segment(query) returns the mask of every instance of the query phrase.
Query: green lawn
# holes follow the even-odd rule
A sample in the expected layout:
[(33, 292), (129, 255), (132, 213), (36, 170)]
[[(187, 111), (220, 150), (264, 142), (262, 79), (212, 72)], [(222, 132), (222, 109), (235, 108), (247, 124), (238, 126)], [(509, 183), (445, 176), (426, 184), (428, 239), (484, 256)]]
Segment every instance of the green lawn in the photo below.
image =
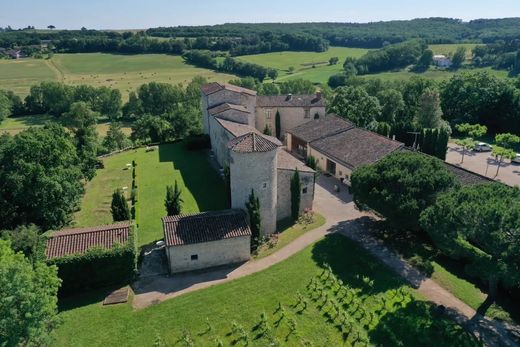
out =
[(111, 195), (115, 189), (125, 187), (130, 191), (131, 187), (131, 170), (124, 170), (127, 164), (135, 160), (137, 167), (137, 175), (139, 214), (138, 224), (139, 228), (138, 238), (140, 246), (163, 238), (162, 224), (161, 219), (165, 214), (164, 200), (167, 185), (173, 185), (176, 179), (182, 190), (183, 213), (225, 209), (227, 205), (224, 183), (213, 168), (209, 165), (207, 154), (203, 151), (188, 151), (184, 149), (183, 143), (160, 145), (158, 150), (148, 152), (143, 148), (122, 153), (104, 159), (105, 169), (98, 170), (96, 177), (86, 185), (86, 192), (81, 205), (81, 209), (75, 216), (75, 221), (78, 226), (90, 226), (110, 223), (112, 220), (110, 211)]
[(253, 254), (254, 259), (259, 259), (274, 253), (287, 245), (304, 234), (325, 224), (326, 221), (324, 217), (318, 213), (314, 213), (314, 221), (309, 224), (294, 223), (290, 220), (280, 222), (277, 228), (278, 232), (273, 236), (272, 241), (268, 242), (260, 247), (255, 254)]
[(444, 55), (449, 56), (454, 54), (458, 47), (462, 47), (466, 48), (466, 58), (467, 60), (471, 60), (472, 56), (472, 50), (477, 46), (482, 44), (468, 43), (464, 43), (466, 44), (433, 44), (429, 45), (429, 47), (433, 52), (435, 54), (440, 54)]
[[(10, 117), (6, 119), (0, 123), (0, 133), (6, 132), (12, 135), (14, 135), (32, 126), (43, 126), (47, 122), (52, 121), (59, 122), (65, 125), (60, 119), (50, 115), (30, 115), (28, 116), (14, 117)], [(109, 128), (110, 124), (107, 120), (102, 119), (96, 126), (96, 128), (100, 136), (105, 136)], [(129, 136), (131, 132), (131, 128), (128, 126), (123, 126), (121, 130)]]
[[(227, 345), (244, 346), (243, 342), (235, 342), (239, 336), (245, 334), (251, 346), (268, 346), (267, 335), (271, 335), (283, 346), (329, 346), (354, 345), (357, 339), (369, 339), (371, 345), (394, 345), (417, 346), (427, 345), (434, 341), (441, 346), (477, 346), (476, 341), (455, 324), (436, 315), (425, 302), (412, 300), (409, 295), (413, 290), (405, 286), (401, 279), (369, 255), (356, 244), (339, 235), (331, 235), (292, 257), (266, 270), (237, 280), (184, 295), (139, 311), (133, 310), (129, 303), (110, 307), (102, 307), (100, 302), (106, 293), (98, 292), (61, 301), (61, 315), (63, 322), (56, 332), (55, 346), (151, 346), (159, 336), (166, 345), (185, 345), (180, 341), (181, 335), (188, 336), (199, 346), (216, 346), (218, 340)], [(266, 313), (268, 333), (264, 334), (258, 325), (262, 312)], [(336, 308), (341, 315), (347, 314), (349, 323), (339, 323)], [(330, 264), (333, 276), (323, 272), (324, 263)], [(342, 280), (350, 289), (340, 289), (340, 283), (332, 277)], [(233, 322), (238, 324), (237, 332), (231, 333)], [(291, 324), (296, 328), (295, 333), (289, 333)], [(284, 310), (276, 310), (280, 302)], [(323, 298), (329, 298), (325, 306)]]
[(203, 76), (212, 81), (226, 82), (235, 76), (215, 72), (185, 64), (180, 56), (152, 54), (123, 55), (100, 53), (78, 53), (76, 54), (55, 54), (50, 60), (26, 58), (18, 60), (0, 60), (0, 89), (12, 90), (22, 96), (27, 94), (31, 85), (47, 80), (62, 81), (69, 85), (87, 84), (95, 86), (107, 86), (121, 90), (125, 99), (129, 92), (136, 89), (139, 85), (153, 81), (169, 83), (186, 83), (196, 76)]

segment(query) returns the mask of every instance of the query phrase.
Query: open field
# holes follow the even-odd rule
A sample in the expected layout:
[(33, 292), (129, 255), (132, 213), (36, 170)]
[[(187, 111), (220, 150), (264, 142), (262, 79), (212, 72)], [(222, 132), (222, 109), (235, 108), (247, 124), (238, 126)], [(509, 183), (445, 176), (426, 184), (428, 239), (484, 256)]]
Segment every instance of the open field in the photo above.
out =
[[(106, 292), (99, 292), (63, 300), (60, 315), (64, 322), (56, 331), (56, 346), (99, 346), (116, 345), (120, 346), (151, 345), (159, 338), (167, 345), (179, 345), (190, 339), (196, 346), (230, 345), (266, 346), (274, 339), (283, 346), (335, 346), (360, 344), (362, 340), (369, 340), (371, 345), (397, 345), (416, 346), (425, 345), (434, 340), (441, 346), (475, 346), (479, 344), (458, 326), (438, 315), (425, 302), (413, 300), (408, 293), (414, 293), (399, 278), (354, 243), (339, 235), (331, 235), (292, 257), (264, 271), (230, 282), (187, 294), (136, 312), (129, 303), (103, 308), (100, 302)], [(333, 275), (323, 271), (325, 263), (329, 263)], [(347, 314), (347, 321), (340, 323), (343, 314)], [(263, 312), (266, 324), (259, 324)], [(341, 279), (345, 287), (332, 278)], [(323, 297), (329, 298), (325, 304)], [(283, 308), (277, 309), (279, 302)]]
[[(0, 123), (0, 134), (6, 132), (12, 135), (14, 135), (30, 127), (35, 126), (43, 126), (47, 122), (58, 122), (66, 126), (66, 124), (59, 119), (51, 115), (29, 115), (31, 116), (14, 117), (10, 117), (6, 119)], [(96, 126), (96, 128), (100, 136), (105, 136), (109, 128), (110, 124), (107, 120), (101, 120)], [(122, 126), (122, 130), (125, 134), (130, 135), (131, 133), (131, 128), (128, 126)]]
[(435, 54), (440, 54), (449, 56), (453, 54), (457, 49), (458, 47), (462, 47), (466, 48), (466, 59), (469, 60), (472, 58), (472, 51), (476, 46), (481, 44), (470, 43), (467, 43), (463, 44), (435, 44), (429, 45), (429, 47), (433, 52)]
[[(367, 49), (338, 47), (332, 47), (326, 52), (317, 53), (315, 52), (278, 52), (262, 54), (243, 56), (238, 57), (238, 59), (268, 67), (277, 69), (279, 72), (279, 80), (299, 78), (308, 79), (315, 83), (325, 83), (331, 75), (340, 73), (343, 69), (343, 63), (347, 57), (359, 58), (367, 52)], [(328, 61), (332, 57), (338, 57), (339, 61), (337, 65), (329, 65)], [(294, 71), (292, 74), (288, 72), (289, 67), (294, 67)]]
[(99, 53), (79, 53), (77, 54), (56, 54), (49, 60), (40, 59), (0, 60), (0, 89), (12, 90), (22, 96), (27, 94), (31, 85), (48, 80), (61, 81), (71, 85), (87, 84), (95, 86), (108, 86), (120, 90), (125, 99), (130, 91), (135, 90), (139, 85), (153, 81), (169, 83), (186, 83), (196, 76), (203, 76), (212, 81), (226, 82), (235, 76), (215, 72), (185, 64), (180, 56), (153, 54), (123, 55)]
[(90, 226), (104, 224), (112, 222), (110, 210), (111, 196), (114, 190), (125, 186), (131, 188), (131, 170), (124, 170), (126, 164), (135, 160), (137, 167), (137, 177), (139, 213), (139, 233), (138, 240), (141, 245), (163, 238), (161, 218), (166, 215), (164, 201), (167, 185), (173, 185), (176, 180), (182, 190), (183, 208), (183, 213), (192, 213), (201, 211), (225, 209), (227, 205), (224, 183), (210, 165), (206, 153), (202, 151), (196, 151), (186, 152), (183, 143), (160, 145), (158, 150), (147, 152), (142, 148), (121, 153), (104, 159), (105, 169), (98, 170), (96, 177), (86, 185), (86, 192), (81, 205), (81, 210), (74, 216), (77, 226)]

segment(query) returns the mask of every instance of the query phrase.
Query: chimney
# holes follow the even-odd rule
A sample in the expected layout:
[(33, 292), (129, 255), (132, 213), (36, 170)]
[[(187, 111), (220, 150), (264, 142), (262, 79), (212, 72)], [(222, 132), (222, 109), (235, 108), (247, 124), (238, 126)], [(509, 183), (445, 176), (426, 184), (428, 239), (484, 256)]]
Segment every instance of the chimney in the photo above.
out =
[(319, 100), (322, 98), (322, 94), (321, 91), (317, 91), (316, 94), (316, 99)]

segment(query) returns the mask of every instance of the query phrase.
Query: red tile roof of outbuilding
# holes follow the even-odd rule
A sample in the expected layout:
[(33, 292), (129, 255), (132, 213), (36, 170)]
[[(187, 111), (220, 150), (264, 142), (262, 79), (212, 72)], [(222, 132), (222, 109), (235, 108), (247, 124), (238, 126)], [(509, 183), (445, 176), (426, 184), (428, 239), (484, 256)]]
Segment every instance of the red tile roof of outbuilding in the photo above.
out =
[(247, 222), (246, 215), (242, 210), (232, 209), (234, 210), (215, 211), (189, 215), (180, 215), (163, 217), (163, 224), (166, 246), (177, 246), (191, 244), (202, 243), (251, 235), (251, 231)]
[(128, 240), (131, 226), (131, 222), (123, 222), (115, 224), (93, 227), (66, 229), (58, 231), (51, 235), (47, 241), (46, 252), (45, 252), (47, 259), (58, 258), (75, 254), (83, 254), (92, 248), (99, 247), (110, 249), (116, 244), (125, 244)]

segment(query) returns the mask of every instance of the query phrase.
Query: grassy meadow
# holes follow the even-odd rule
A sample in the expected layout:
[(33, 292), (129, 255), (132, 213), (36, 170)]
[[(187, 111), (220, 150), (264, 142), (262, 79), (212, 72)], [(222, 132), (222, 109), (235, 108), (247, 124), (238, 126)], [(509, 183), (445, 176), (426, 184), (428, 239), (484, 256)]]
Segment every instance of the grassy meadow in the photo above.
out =
[(59, 81), (72, 85), (86, 84), (96, 86), (106, 86), (119, 89), (125, 100), (130, 91), (135, 90), (139, 85), (153, 81), (169, 83), (186, 83), (196, 76), (202, 76), (207, 78), (211, 81), (217, 81), (226, 82), (235, 76), (215, 72), (185, 64), (180, 56), (153, 54), (123, 55), (100, 53), (79, 53), (77, 54), (56, 54), (50, 59), (34, 59), (30, 58), (17, 60), (0, 60), (0, 89), (11, 90), (22, 96), (28, 94), (31, 85), (50, 80)]
[[(263, 271), (226, 283), (183, 295), (141, 310), (133, 310), (130, 303), (104, 307), (100, 304), (106, 292), (102, 291), (62, 300), (60, 310), (61, 323), (56, 332), (55, 346), (149, 346), (160, 340), (165, 346), (192, 345), (200, 346), (235, 345), (265, 346), (274, 344), (286, 346), (394, 345), (417, 346), (427, 345), (434, 341), (441, 346), (478, 346), (477, 341), (456, 324), (436, 313), (429, 304), (415, 299), (413, 290), (396, 275), (368, 254), (355, 243), (339, 235), (331, 235), (286, 260)], [(323, 271), (328, 263), (331, 271)], [(266, 319), (260, 319), (263, 312)]]
[(92, 226), (111, 223), (112, 219), (110, 210), (111, 196), (114, 190), (123, 187), (128, 187), (128, 198), (130, 198), (131, 182), (131, 170), (125, 170), (126, 165), (135, 160), (137, 167), (138, 207), (139, 244), (143, 245), (163, 238), (161, 217), (166, 216), (164, 202), (167, 185), (172, 185), (177, 181), (182, 191), (183, 207), (183, 213), (225, 209), (227, 205), (224, 183), (210, 165), (205, 151), (186, 151), (183, 142), (160, 145), (156, 150), (148, 152), (143, 148), (128, 151), (102, 159), (106, 168), (98, 170), (94, 179), (87, 184), (86, 191), (81, 204), (81, 210), (77, 212), (74, 219), (77, 226)]
[[(58, 118), (51, 115), (42, 114), (44, 115), (33, 115), (18, 117), (11, 117), (7, 118), (0, 123), (0, 134), (5, 132), (14, 135), (30, 127), (39, 126), (43, 126), (47, 122), (58, 122), (66, 126), (68, 125)], [(104, 137), (109, 129), (110, 123), (105, 119), (101, 119), (96, 126), (97, 131), (100, 136)], [(127, 124), (126, 127), (123, 123), (122, 130), (125, 134), (130, 135), (131, 133), (131, 129)]]

